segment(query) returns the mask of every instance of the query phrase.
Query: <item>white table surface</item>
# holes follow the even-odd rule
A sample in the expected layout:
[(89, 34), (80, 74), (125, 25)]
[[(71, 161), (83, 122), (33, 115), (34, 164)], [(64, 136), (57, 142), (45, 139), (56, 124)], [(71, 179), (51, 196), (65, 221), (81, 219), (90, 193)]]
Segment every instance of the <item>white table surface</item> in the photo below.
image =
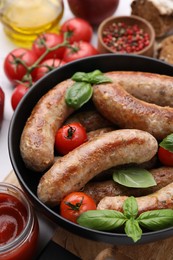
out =
[[(3, 65), (4, 59), (9, 52), (15, 48), (18, 47), (8, 40), (8, 39), (4, 33), (3, 28), (1, 22), (0, 24), (0, 85), (5, 93), (4, 119), (0, 131), (0, 181), (3, 181), (4, 179), (9, 173), (12, 169), (12, 167), (9, 156), (8, 149), (8, 130), (11, 118), (13, 114), (13, 111), (11, 107), (11, 96), (13, 89), (5, 75), (3, 69)], [(114, 15), (116, 16), (121, 15), (129, 15), (130, 13), (130, 6), (131, 0), (120, 0), (120, 2), (117, 10)], [(70, 11), (67, 2), (67, 0), (64, 0), (65, 11), (61, 23), (66, 20), (72, 17), (73, 17), (73, 15)], [(96, 47), (97, 43), (97, 39), (96, 32), (93, 36), (92, 42)]]

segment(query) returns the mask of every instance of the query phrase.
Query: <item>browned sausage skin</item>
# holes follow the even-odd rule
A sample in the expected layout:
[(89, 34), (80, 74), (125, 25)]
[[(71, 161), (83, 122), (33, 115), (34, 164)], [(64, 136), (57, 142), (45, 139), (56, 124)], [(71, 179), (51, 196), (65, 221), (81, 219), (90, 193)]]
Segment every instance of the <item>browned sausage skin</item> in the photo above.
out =
[(165, 137), (169, 134), (173, 132), (173, 108), (167, 107), (163, 107), (145, 102), (136, 98), (130, 94), (121, 86), (117, 83), (111, 83), (98, 85), (93, 86), (93, 101), (98, 110), (104, 117), (109, 118), (109, 120), (116, 124), (121, 128), (129, 128), (140, 129), (149, 132), (159, 140), (163, 139)]
[(99, 113), (97, 110), (86, 110), (88, 111), (83, 111), (76, 113), (72, 115), (68, 118), (67, 119), (64, 123), (64, 124), (68, 124), (74, 122), (80, 122), (85, 128), (87, 132), (93, 131), (98, 129), (112, 126), (113, 124), (108, 120), (101, 115)]
[[(136, 198), (138, 206), (138, 210), (139, 214), (146, 211), (158, 209), (173, 209), (173, 182), (159, 190), (149, 195), (144, 196)], [(122, 196), (108, 197), (109, 196), (105, 197), (98, 203), (97, 208), (99, 210), (108, 209), (120, 211), (123, 211), (123, 205), (124, 201), (129, 197), (127, 196)]]
[(108, 72), (104, 74), (113, 80), (114, 84), (116, 82), (120, 84), (126, 91), (135, 97), (150, 103), (153, 103), (162, 106), (169, 106), (173, 107), (173, 77), (170, 76), (151, 73), (146, 72), (126, 71), (111, 71), (113, 72)]
[(140, 130), (130, 129), (125, 129), (121, 130), (116, 130), (103, 134), (89, 142), (87, 142), (70, 152), (61, 158), (44, 174), (39, 183), (37, 193), (39, 198), (42, 202), (51, 206), (59, 204), (63, 197), (73, 191), (78, 191), (90, 180), (99, 173), (114, 166), (129, 163), (141, 163), (150, 160), (156, 153), (158, 148), (158, 144), (155, 138), (148, 133)]
[(74, 111), (66, 105), (64, 97), (66, 89), (73, 84), (73, 80), (68, 80), (62, 82), (54, 87), (43, 96), (36, 105), (26, 123), (21, 136), (20, 145), (20, 149), (21, 155), (26, 166), (27, 167), (35, 171), (41, 172), (45, 170), (53, 164), (54, 160), (54, 148), (55, 134), (58, 128), (60, 128), (65, 119)]
[(112, 180), (101, 181), (97, 182), (92, 181), (85, 185), (85, 187), (81, 190), (85, 193), (91, 196), (95, 201), (98, 204), (100, 200), (107, 196), (115, 196), (122, 195), (139, 197), (140, 196), (144, 196), (152, 193), (164, 187), (172, 182), (173, 182), (173, 167), (161, 167), (155, 169), (149, 170), (153, 176), (155, 180), (157, 185), (152, 187), (144, 188), (138, 189), (140, 188), (132, 188), (126, 187), (117, 183)]

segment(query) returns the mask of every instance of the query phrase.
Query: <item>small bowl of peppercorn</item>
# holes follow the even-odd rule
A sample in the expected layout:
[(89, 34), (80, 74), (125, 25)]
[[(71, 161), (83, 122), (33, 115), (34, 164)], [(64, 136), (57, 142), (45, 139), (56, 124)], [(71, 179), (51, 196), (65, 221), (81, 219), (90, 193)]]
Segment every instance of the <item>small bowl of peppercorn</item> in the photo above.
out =
[(129, 54), (133, 54), (154, 57), (155, 33), (154, 29), (150, 23), (144, 19), (134, 15), (130, 16), (124, 16), (110, 17), (104, 20), (100, 25), (98, 29), (98, 49), (100, 53), (110, 53)]

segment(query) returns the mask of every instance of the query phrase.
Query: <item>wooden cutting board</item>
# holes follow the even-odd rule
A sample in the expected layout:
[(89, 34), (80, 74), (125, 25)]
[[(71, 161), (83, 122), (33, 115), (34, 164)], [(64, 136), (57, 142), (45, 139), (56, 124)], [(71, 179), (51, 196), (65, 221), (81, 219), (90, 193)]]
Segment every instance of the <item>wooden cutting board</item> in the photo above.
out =
[[(173, 260), (173, 239), (172, 237), (168, 239), (158, 241), (153, 243), (141, 245), (127, 246), (112, 245), (86, 239), (73, 234), (66, 230), (60, 227), (57, 227), (53, 240), (55, 242), (61, 246), (65, 248), (83, 260), (142, 260)], [(10, 183), (19, 187), (21, 187), (13, 171), (5, 178), (4, 182)]]

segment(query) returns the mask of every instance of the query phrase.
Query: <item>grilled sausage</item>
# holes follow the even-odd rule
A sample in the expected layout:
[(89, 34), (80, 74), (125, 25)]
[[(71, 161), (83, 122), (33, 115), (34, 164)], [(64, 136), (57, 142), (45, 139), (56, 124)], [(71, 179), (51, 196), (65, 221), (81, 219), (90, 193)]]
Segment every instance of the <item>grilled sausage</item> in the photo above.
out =
[(129, 128), (140, 129), (148, 132), (152, 134), (156, 139), (160, 140), (164, 138), (169, 134), (173, 132), (173, 108), (169, 107), (163, 107), (153, 104), (145, 102), (136, 98), (130, 94), (121, 86), (117, 83), (110, 83), (108, 84), (94, 85), (93, 96), (93, 101), (98, 110), (104, 117), (109, 118), (109, 120), (116, 124), (121, 128)]
[(80, 122), (85, 128), (87, 132), (96, 130), (101, 128), (108, 127), (112, 126), (112, 123), (101, 115), (99, 114), (97, 110), (85, 110), (87, 111), (82, 111), (74, 114), (72, 115), (68, 118), (67, 119), (64, 124), (68, 124), (74, 122)]
[[(171, 183), (157, 191), (149, 195), (144, 196), (136, 198), (138, 206), (138, 210), (139, 214), (146, 211), (158, 209), (173, 209), (173, 182), (171, 182)], [(129, 197), (127, 196), (122, 196), (108, 197), (109, 196), (105, 197), (98, 203), (97, 208), (99, 210), (108, 209), (120, 211), (123, 211), (123, 205), (124, 201)]]
[(47, 169), (53, 164), (54, 160), (54, 148), (55, 134), (58, 128), (60, 128), (65, 119), (71, 114), (74, 110), (66, 105), (64, 97), (65, 92), (67, 88), (73, 84), (73, 80), (66, 80), (57, 85), (49, 91), (38, 101), (26, 123), (21, 136), (20, 145), (20, 149), (21, 155), (26, 166), (27, 167), (35, 171), (41, 172)]
[(85, 186), (82, 190), (85, 193), (89, 195), (95, 200), (96, 204), (98, 204), (100, 200), (107, 196), (116, 196), (120, 195), (133, 196), (138, 197), (150, 194), (164, 187), (172, 182), (173, 182), (173, 167), (162, 167), (154, 169), (150, 170), (150, 171), (154, 178), (157, 184), (158, 185), (146, 188), (134, 188), (126, 187), (117, 183), (112, 180), (109, 180), (97, 182), (90, 182), (87, 184)]
[(170, 76), (151, 73), (145, 72), (123, 71), (115, 71), (111, 72), (108, 72), (104, 74), (113, 80), (114, 83), (117, 82), (129, 93), (137, 98), (147, 102), (156, 104), (162, 106), (169, 106), (173, 107), (173, 77)]
[(88, 132), (87, 135), (88, 141), (90, 141), (95, 138), (102, 135), (102, 134), (115, 130), (114, 128), (108, 127), (104, 127), (106, 128), (102, 128)]
[(51, 206), (57, 205), (62, 199), (65, 196), (71, 192), (80, 190), (87, 182), (100, 172), (117, 165), (132, 163), (141, 163), (150, 160), (156, 153), (158, 148), (158, 144), (155, 138), (148, 133), (140, 130), (130, 129), (124, 129), (122, 130), (117, 130), (106, 133), (90, 141), (83, 144), (70, 152), (58, 160), (41, 178), (38, 186), (37, 193), (40, 200), (44, 203)]

